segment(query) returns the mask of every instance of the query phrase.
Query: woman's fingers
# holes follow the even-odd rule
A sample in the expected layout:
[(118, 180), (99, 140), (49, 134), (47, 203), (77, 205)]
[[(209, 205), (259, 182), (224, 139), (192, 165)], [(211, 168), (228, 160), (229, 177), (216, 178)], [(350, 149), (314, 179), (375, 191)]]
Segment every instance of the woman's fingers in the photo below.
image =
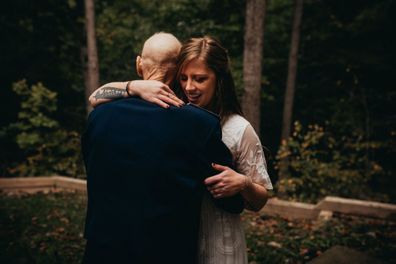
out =
[(141, 97), (147, 101), (154, 103), (164, 108), (169, 108), (169, 105), (173, 105), (177, 107), (179, 107), (183, 105), (177, 100), (171, 98), (162, 94), (152, 94), (152, 95)]
[(159, 82), (160, 83), (160, 87), (159, 88), (163, 91), (167, 93), (169, 93), (175, 95), (174, 91), (167, 85), (163, 83)]
[(217, 182), (219, 183), (207, 186), (207, 188), (209, 191), (218, 190), (223, 189), (221, 188), (226, 188), (226, 185), (222, 182)]
[(161, 83), (160, 89), (161, 93), (179, 104), (184, 105), (184, 102), (180, 99), (178, 98), (174, 92), (168, 85)]
[(208, 186), (214, 185), (221, 181), (222, 179), (222, 175), (219, 174), (211, 177), (209, 177), (204, 180), (204, 184)]
[(168, 98), (177, 104), (175, 106), (181, 105), (180, 106), (185, 104), (184, 101), (183, 101), (176, 96), (172, 91), (172, 93), (167, 91), (162, 90), (161, 93), (164, 96)]
[(176, 96), (170, 93), (166, 93), (162, 92), (158, 97), (162, 100), (166, 102), (175, 106), (179, 107), (183, 105), (185, 103)]
[(166, 108), (170, 108), (168, 107), (170, 106), (161, 100), (157, 98), (153, 98), (150, 100), (153, 104), (154, 103), (160, 106), (161, 107)]
[(218, 175), (210, 177), (205, 180), (205, 183), (207, 186), (208, 191), (216, 198), (225, 197), (230, 196), (229, 189), (229, 188), (225, 183), (223, 180), (222, 175)]
[(221, 172), (220, 173), (211, 177), (206, 178), (204, 182), (207, 187), (208, 191), (212, 194), (214, 198), (219, 198), (228, 197), (234, 195), (238, 192), (238, 181), (239, 175), (233, 170), (229, 167), (218, 164), (212, 163), (212, 167), (216, 170)]
[(159, 81), (151, 80), (138, 80), (132, 82), (132, 85), (130, 85), (132, 91), (131, 93), (139, 96), (143, 99), (147, 101), (155, 103), (162, 107), (168, 108), (170, 104), (178, 107), (184, 105), (184, 102), (178, 98), (169, 86)]
[(212, 197), (218, 198), (232, 196), (233, 194), (231, 190), (229, 190), (225, 185), (224, 187), (216, 188), (213, 189), (209, 192), (214, 196)]
[(233, 170), (227, 167), (219, 165), (223, 168), (220, 168), (225, 170), (218, 174), (214, 176), (207, 178), (204, 182), (207, 186), (208, 191), (216, 198), (232, 196), (241, 191), (241, 186), (245, 184), (245, 180), (246, 176), (237, 173)]
[(212, 166), (215, 170), (220, 171), (224, 171), (230, 169), (229, 167), (214, 163), (212, 163)]

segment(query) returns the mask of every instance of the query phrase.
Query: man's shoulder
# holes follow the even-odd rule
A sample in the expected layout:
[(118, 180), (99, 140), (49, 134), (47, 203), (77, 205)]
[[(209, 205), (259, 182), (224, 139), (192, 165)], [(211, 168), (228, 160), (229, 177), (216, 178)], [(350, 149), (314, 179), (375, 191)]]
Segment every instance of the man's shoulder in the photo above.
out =
[(206, 117), (210, 119), (215, 119), (213, 120), (219, 121), (220, 120), (220, 116), (215, 113), (203, 108), (193, 104), (189, 103), (184, 107), (184, 109), (188, 109), (190, 112), (194, 113), (203, 117)]
[(109, 109), (116, 109), (122, 107), (122, 108), (126, 107), (129, 108), (133, 108), (142, 104), (147, 104), (147, 102), (143, 100), (138, 97), (127, 97), (129, 98), (125, 98), (119, 99), (101, 104), (96, 107), (93, 111), (99, 112), (106, 111)]
[(93, 109), (90, 113), (87, 120), (91, 120), (95, 119), (100, 116), (102, 118), (106, 116), (110, 116), (117, 115), (126, 111), (127, 112), (137, 107), (142, 103), (144, 103), (145, 102), (141, 99), (136, 97), (132, 97), (128, 98), (124, 98), (105, 103), (99, 105)]

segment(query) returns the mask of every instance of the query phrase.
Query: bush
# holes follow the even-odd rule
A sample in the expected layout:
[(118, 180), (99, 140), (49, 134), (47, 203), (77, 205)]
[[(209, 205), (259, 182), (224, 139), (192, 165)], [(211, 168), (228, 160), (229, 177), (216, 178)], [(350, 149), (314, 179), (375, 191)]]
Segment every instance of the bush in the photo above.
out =
[(282, 162), (286, 162), (288, 172), (287, 176), (279, 180), (277, 187), (279, 192), (286, 195), (286, 197), (297, 200), (315, 202), (319, 199), (329, 195), (363, 199), (376, 196), (381, 200), (386, 200), (385, 196), (380, 197), (372, 192), (369, 187), (369, 183), (374, 177), (383, 173), (381, 166), (375, 162), (368, 159), (368, 151), (382, 146), (378, 143), (365, 141), (363, 135), (355, 134), (337, 139), (328, 131), (317, 125), (310, 125), (306, 130), (299, 122), (295, 122), (293, 135), (287, 140), (283, 142), (278, 152), (276, 159), (276, 168), (279, 169)]
[(57, 94), (46, 88), (40, 83), (33, 85), (30, 89), (27, 85), (25, 80), (13, 83), (13, 89), (16, 94), (21, 97), (21, 109), (18, 115), (18, 122), (12, 123), (2, 131), (2, 135), (7, 134), (14, 139), (23, 154), (23, 161), (11, 165), (8, 169), (9, 174), (17, 176), (32, 176), (57, 174), (73, 176), (79, 176), (83, 175), (83, 170), (80, 147), (80, 135), (75, 131), (68, 131), (60, 127), (59, 122), (55, 120), (52, 116), (57, 109)]

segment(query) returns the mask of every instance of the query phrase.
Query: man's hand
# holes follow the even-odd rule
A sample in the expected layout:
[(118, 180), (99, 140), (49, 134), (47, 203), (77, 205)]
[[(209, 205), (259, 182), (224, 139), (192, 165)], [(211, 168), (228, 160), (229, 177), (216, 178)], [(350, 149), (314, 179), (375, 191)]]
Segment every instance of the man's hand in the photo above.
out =
[(208, 189), (210, 191), (214, 198), (220, 198), (229, 197), (234, 195), (238, 193), (245, 188), (246, 176), (240, 174), (228, 167), (213, 163), (212, 166), (215, 170), (220, 171), (220, 173), (211, 177), (206, 178), (204, 182)]
[(174, 92), (169, 88), (169, 86), (159, 81), (153, 80), (136, 80), (131, 82), (127, 88), (129, 94), (136, 95), (149, 102), (154, 103), (164, 108), (169, 108), (169, 105), (173, 105), (177, 107), (184, 105), (184, 102), (176, 96)]

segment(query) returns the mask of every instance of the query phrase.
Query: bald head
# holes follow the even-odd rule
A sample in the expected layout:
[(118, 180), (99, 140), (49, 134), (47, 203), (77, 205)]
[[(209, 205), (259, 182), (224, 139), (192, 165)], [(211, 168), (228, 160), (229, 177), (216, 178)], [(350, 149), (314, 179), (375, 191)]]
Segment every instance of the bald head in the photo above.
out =
[(146, 58), (150, 60), (154, 63), (163, 64), (161, 63), (166, 63), (172, 60), (175, 60), (179, 53), (181, 46), (181, 44), (176, 37), (171, 34), (167, 33), (156, 33), (145, 41), (142, 52), (142, 56), (145, 60)]
[(142, 76), (144, 80), (153, 79), (158, 80), (166, 83), (170, 83), (173, 78), (174, 73), (175, 73), (177, 57), (181, 48), (181, 44), (176, 37), (171, 34), (160, 32), (162, 33), (157, 33), (150, 37), (144, 44), (142, 52), (142, 57), (138, 56), (136, 61), (138, 74)]

